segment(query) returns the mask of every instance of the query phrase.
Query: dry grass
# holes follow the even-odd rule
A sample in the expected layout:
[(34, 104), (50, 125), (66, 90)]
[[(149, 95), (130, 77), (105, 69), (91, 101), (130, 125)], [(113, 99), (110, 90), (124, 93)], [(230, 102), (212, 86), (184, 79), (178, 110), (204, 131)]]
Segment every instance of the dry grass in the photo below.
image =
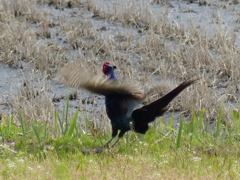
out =
[[(239, 59), (239, 46), (235, 43), (240, 40), (238, 31), (226, 30), (222, 17), (218, 13), (212, 12), (212, 20), (214, 27), (212, 33), (204, 32), (193, 22), (186, 27), (182, 24), (171, 20), (169, 16), (173, 7), (168, 6), (160, 12), (153, 12), (151, 5), (144, 3), (140, 6), (138, 1), (133, 1), (114, 3), (107, 8), (103, 8), (101, 2), (97, 3), (91, 0), (77, 1), (72, 0), (66, 1), (53, 0), (49, 1), (41, 0), (16, 0), (10, 1), (2, 0), (0, 14), (1, 29), (0, 34), (0, 61), (12, 67), (21, 68), (23, 63), (27, 63), (29, 68), (35, 72), (39, 70), (48, 78), (55, 76), (58, 69), (68, 62), (76, 62), (89, 67), (92, 63), (100, 68), (102, 62), (109, 61), (118, 66), (117, 72), (121, 79), (131, 79), (140, 81), (144, 89), (148, 89), (149, 84), (156, 82), (167, 81), (174, 82), (175, 85), (192, 76), (202, 76), (201, 81), (180, 95), (171, 107), (176, 110), (199, 111), (204, 109), (207, 120), (212, 121), (216, 120), (220, 107), (224, 105), (225, 122), (229, 119), (229, 108), (236, 107), (239, 102), (239, 72), (240, 66)], [(31, 103), (31, 98), (23, 98), (30, 103), (32, 108), (26, 108), (26, 115), (33, 118), (41, 114), (34, 112), (46, 109), (43, 116), (48, 116), (48, 110), (52, 105), (51, 100), (46, 100), (49, 96), (47, 91), (38, 100), (34, 99)], [(29, 92), (25, 89), (25, 95), (22, 94), (13, 106), (14, 112), (20, 107), (17, 102), (22, 102), (22, 98)], [(154, 1), (153, 5), (159, 4), (163, 7), (162, 1)], [(236, 18), (239, 18), (239, 10), (235, 7)], [(232, 7), (231, 2), (227, 7)], [(34, 103), (40, 105), (35, 107)]]
[(26, 80), (21, 86), (20, 92), (18, 96), (19, 97), (14, 96), (10, 103), (12, 108), (12, 113), (15, 117), (17, 120), (19, 117), (19, 112), (21, 113), (23, 117), (27, 119), (29, 122), (34, 121), (47, 121), (52, 118), (53, 115), (55, 110), (54, 105), (52, 101), (52, 99), (48, 94), (49, 89), (48, 85), (42, 82), (39, 82), (35, 83), (31, 81)]

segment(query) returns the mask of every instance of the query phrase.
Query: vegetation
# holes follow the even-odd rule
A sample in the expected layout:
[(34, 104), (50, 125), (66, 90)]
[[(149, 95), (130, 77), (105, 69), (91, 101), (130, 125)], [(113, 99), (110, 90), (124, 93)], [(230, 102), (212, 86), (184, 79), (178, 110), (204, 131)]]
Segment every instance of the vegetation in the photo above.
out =
[[(224, 179), (239, 179), (240, 175), (239, 152), (240, 128), (240, 112), (232, 111), (232, 119), (234, 123), (232, 128), (222, 125), (222, 114), (220, 113), (215, 127), (209, 130), (203, 118), (203, 110), (196, 114), (192, 111), (192, 119), (188, 122), (183, 122), (181, 117), (179, 127), (175, 129), (171, 120), (168, 124), (161, 120), (153, 125), (146, 135), (138, 135), (130, 131), (114, 149), (107, 149), (100, 153), (95, 154), (93, 151), (86, 154), (82, 152), (83, 148), (89, 147), (90, 148), (102, 146), (110, 137), (110, 133), (99, 133), (100, 129), (95, 129), (91, 126), (82, 127), (78, 122), (78, 110), (70, 120), (69, 116), (61, 115), (56, 111), (55, 115), (51, 120), (35, 121), (30, 122), (22, 117), (21, 112), (19, 112), (21, 123), (17, 124), (12, 116), (4, 117), (1, 121), (0, 129), (1, 131), (1, 167), (0, 173), (2, 179), (75, 179), (109, 179), (113, 178), (120, 179), (124, 178), (139, 179), (213, 179), (217, 178)], [(87, 118), (85, 124), (91, 124)]]
[[(3, 96), (1, 100), (8, 105), (10, 112), (1, 111), (0, 130), (0, 179), (145, 179), (240, 179), (239, 148), (240, 133), (239, 90), (240, 79), (239, 46), (239, 1), (162, 1), (154, 0), (150, 3), (146, 0), (111, 1), (79, 0), (0, 0), (0, 60), (1, 64), (27, 72), (26, 77), (20, 87), (17, 94), (13, 94), (11, 98)], [(153, 84), (161, 84), (162, 88), (154, 91), (147, 101), (152, 101), (181, 82), (193, 76), (201, 76), (201, 81), (184, 92), (171, 104), (169, 112), (172, 113), (172, 117), (164, 117), (152, 125), (147, 134), (143, 136), (129, 132), (115, 148), (95, 154), (90, 148), (102, 146), (110, 137), (110, 125), (102, 105), (102, 97), (87, 94), (83, 92), (74, 93), (70, 90), (63, 96), (53, 94), (50, 87), (57, 76), (57, 72), (65, 63), (76, 62), (85, 67), (92, 67), (93, 74), (100, 71), (100, 66), (104, 61), (109, 61), (118, 67), (119, 79), (124, 80), (130, 79), (140, 82), (145, 90)], [(193, 19), (203, 11), (201, 22)], [(182, 111), (180, 118), (175, 125), (174, 117)], [(188, 3), (192, 3), (186, 10), (182, 7)], [(89, 154), (84, 153), (83, 148), (89, 148)], [(206, 24), (202, 23), (205, 18), (209, 20)], [(190, 8), (201, 6), (201, 10)], [(186, 18), (186, 14), (192, 18)]]

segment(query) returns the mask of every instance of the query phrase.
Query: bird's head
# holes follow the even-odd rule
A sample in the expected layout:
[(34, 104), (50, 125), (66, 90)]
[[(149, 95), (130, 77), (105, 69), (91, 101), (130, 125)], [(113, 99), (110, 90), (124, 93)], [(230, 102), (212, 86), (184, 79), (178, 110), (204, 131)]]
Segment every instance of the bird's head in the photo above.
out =
[(111, 76), (115, 75), (114, 69), (116, 69), (116, 66), (112, 66), (109, 62), (105, 62), (102, 67), (102, 71), (105, 75), (110, 76), (111, 79)]
[(109, 76), (109, 79), (116, 79), (117, 81), (117, 77), (115, 71), (114, 73), (114, 69), (116, 69), (116, 66), (112, 66), (109, 62), (106, 62), (103, 64), (102, 71), (105, 75)]

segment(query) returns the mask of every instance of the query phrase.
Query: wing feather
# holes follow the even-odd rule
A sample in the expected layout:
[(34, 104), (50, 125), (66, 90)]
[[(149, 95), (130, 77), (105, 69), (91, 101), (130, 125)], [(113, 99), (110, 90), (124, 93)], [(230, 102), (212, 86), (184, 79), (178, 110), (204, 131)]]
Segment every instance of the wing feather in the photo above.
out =
[(108, 78), (104, 78), (100, 75), (95, 75), (93, 76), (89, 69), (83, 68), (82, 66), (74, 64), (69, 64), (65, 66), (59, 71), (60, 76), (59, 80), (60, 82), (65, 84), (68, 86), (78, 88), (82, 88), (94, 93), (102, 95), (107, 95), (122, 94), (128, 96), (130, 96), (136, 99), (141, 100), (144, 98), (144, 91), (142, 91), (138, 83), (134, 82), (121, 83), (116, 81), (117, 80), (109, 80)]

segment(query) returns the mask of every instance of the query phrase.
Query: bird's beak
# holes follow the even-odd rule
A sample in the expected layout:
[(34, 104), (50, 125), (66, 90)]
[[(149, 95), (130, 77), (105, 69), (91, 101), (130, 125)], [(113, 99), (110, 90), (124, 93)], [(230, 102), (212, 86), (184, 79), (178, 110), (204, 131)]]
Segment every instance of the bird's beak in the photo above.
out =
[(115, 66), (113, 66), (113, 69), (117, 69), (117, 67)]

